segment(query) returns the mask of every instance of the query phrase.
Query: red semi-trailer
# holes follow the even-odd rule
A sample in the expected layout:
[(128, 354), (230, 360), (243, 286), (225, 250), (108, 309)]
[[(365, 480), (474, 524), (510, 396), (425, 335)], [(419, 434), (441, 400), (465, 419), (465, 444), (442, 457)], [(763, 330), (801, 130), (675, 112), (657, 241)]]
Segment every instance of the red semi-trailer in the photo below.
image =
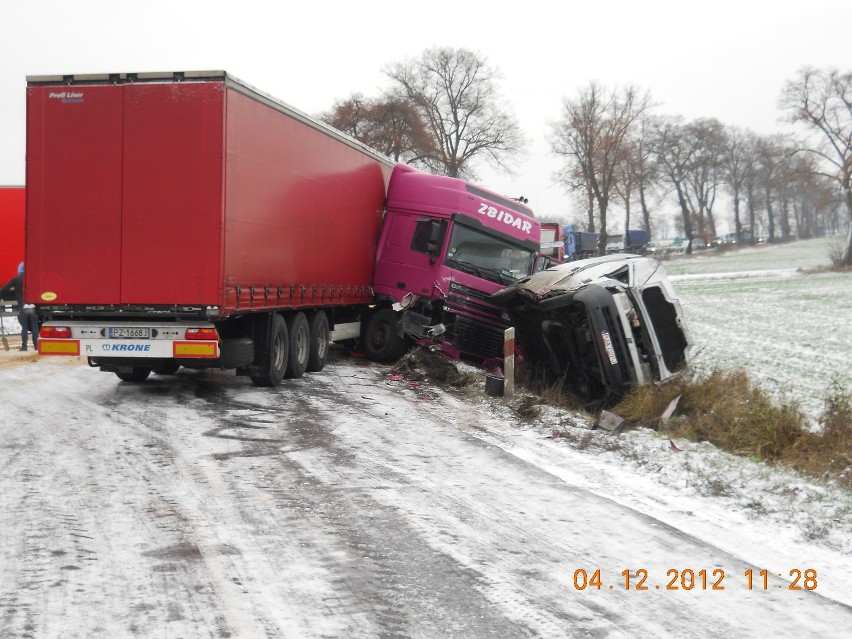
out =
[(24, 228), (26, 191), (24, 186), (0, 186), (0, 285), (6, 282), (17, 274), (19, 264), (24, 258)]
[(382, 155), (223, 72), (28, 77), (27, 92), (27, 176), (26, 299), (37, 304), (43, 324), (39, 353), (88, 356), (89, 363), (129, 381), (141, 381), (153, 372), (170, 373), (182, 366), (234, 368), (266, 387), (324, 366), (330, 339), (359, 338), (360, 324), (374, 302), (371, 287), (378, 233), (393, 163)]
[(170, 374), (182, 367), (235, 369), (263, 386), (324, 367), (330, 341), (355, 340), (375, 361), (393, 361), (415, 340), (456, 357), (494, 358), (501, 355), (509, 315), (486, 300), (490, 294), (532, 272), (541, 229), (528, 207), (458, 179), (430, 175), (392, 161), (362, 144), (222, 72), (28, 77), (26, 300), (36, 304), (43, 323), (39, 343), (40, 354), (86, 356), (90, 364), (127, 381), (143, 381), (152, 372)]

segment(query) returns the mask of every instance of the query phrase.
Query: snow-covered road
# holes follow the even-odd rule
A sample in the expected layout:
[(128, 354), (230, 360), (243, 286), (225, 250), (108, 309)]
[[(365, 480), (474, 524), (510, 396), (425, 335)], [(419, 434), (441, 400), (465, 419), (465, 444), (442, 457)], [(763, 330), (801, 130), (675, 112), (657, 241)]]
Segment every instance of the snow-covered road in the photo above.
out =
[[(684, 637), (833, 636), (852, 625), (851, 597), (827, 583), (799, 580), (800, 590), (789, 590), (792, 570), (829, 568), (794, 559), (754, 548), (753, 535), (729, 525), (681, 526), (656, 512), (653, 488), (639, 498), (630, 495), (630, 481), (601, 456), (574, 468), (558, 466), (569, 459), (541, 437), (526, 437), (482, 403), (467, 403), (443, 391), (387, 382), (385, 368), (338, 356), (324, 371), (263, 390), (229, 373), (187, 371), (133, 385), (73, 362), (46, 359), (0, 368), (0, 637), (86, 637)], [(600, 571), (601, 587), (578, 588), (579, 570)], [(747, 588), (746, 570), (753, 570), (752, 589)], [(760, 570), (770, 568), (765, 590)]]

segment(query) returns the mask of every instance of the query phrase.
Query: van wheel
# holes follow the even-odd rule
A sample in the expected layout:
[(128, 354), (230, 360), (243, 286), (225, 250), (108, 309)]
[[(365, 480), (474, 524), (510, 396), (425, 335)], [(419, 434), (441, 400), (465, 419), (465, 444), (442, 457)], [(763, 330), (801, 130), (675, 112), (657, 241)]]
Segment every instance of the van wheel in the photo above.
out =
[(289, 357), (289, 339), (287, 326), (282, 316), (276, 313), (272, 316), (270, 333), (267, 341), (268, 347), (262, 373), (249, 376), (255, 385), (268, 387), (277, 386), (283, 380)]
[(116, 372), (115, 374), (120, 380), (128, 382), (141, 382), (147, 379), (151, 372), (151, 368), (139, 367), (133, 367), (130, 372)]
[(386, 363), (392, 362), (398, 359), (407, 351), (408, 342), (399, 335), (397, 314), (393, 310), (385, 308), (377, 311), (369, 317), (363, 332), (362, 345), (367, 357), (372, 361)]
[(330, 338), (328, 319), (326, 313), (321, 310), (313, 314), (309, 322), (310, 336), (310, 352), (306, 370), (309, 372), (317, 372), (322, 370), (327, 362), (329, 350)]
[(310, 353), (311, 345), (311, 334), (307, 319), (304, 313), (298, 312), (290, 317), (288, 322), (289, 342), (289, 355), (288, 364), (286, 369), (285, 376), (289, 378), (300, 378), (304, 373), (306, 369)]

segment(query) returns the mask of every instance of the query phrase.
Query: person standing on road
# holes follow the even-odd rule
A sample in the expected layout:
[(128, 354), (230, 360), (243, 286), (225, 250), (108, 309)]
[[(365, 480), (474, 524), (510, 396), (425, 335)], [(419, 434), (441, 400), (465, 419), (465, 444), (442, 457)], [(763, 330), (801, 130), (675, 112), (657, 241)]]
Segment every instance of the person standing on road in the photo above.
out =
[(28, 334), (32, 335), (33, 348), (37, 351), (38, 329), (38, 319), (33, 306), (24, 304), (23, 298), (24, 284), (23, 280), (24, 270), (24, 264), (23, 262), (18, 265), (18, 274), (15, 276), (0, 289), (0, 300), (11, 299), (10, 295), (14, 295), (18, 309), (18, 317), (21, 328), (22, 345), (20, 351), (27, 351)]

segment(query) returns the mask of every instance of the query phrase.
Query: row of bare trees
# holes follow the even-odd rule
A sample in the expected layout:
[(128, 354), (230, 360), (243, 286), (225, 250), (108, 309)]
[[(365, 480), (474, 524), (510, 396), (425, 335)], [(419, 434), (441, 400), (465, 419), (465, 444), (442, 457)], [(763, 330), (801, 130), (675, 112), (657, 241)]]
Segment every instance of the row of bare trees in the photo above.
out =
[[(728, 210), (740, 241), (756, 241), (759, 226), (770, 241), (810, 237), (825, 227), (830, 233), (849, 226), (844, 262), (852, 265), (852, 73), (809, 70), (802, 71), (783, 88), (779, 104), (793, 124), (801, 124), (802, 135), (762, 136), (708, 119), (686, 121), (680, 117), (655, 115), (650, 95), (631, 87), (608, 89), (593, 81), (574, 98), (564, 99), (560, 117), (550, 125), (549, 142), (562, 167), (555, 178), (583, 203), (586, 230), (599, 232), (599, 251), (604, 252), (608, 229), (646, 228), (650, 236), (667, 199), (678, 206), (677, 232), (689, 238), (706, 239), (717, 236), (717, 200), (732, 203)], [(498, 73), (480, 56), (465, 49), (434, 48), (417, 57), (389, 65), (383, 70), (392, 83), (382, 95), (371, 100), (358, 93), (338, 102), (324, 117), (330, 124), (397, 160), (420, 166), (438, 174), (474, 179), (478, 160), (508, 170), (507, 161), (523, 152), (525, 141), (517, 120), (504, 106), (497, 90)]]
[[(651, 235), (655, 230), (649, 202), (659, 203), (669, 196), (676, 202), (679, 212), (676, 229), (682, 235), (707, 241), (717, 236), (717, 202), (723, 193), (730, 197), (734, 227), (738, 241), (757, 242), (757, 227), (765, 228), (768, 242), (811, 237), (823, 228), (832, 233), (843, 227), (844, 199), (848, 190), (843, 177), (848, 181), (849, 148), (845, 154), (846, 174), (841, 161), (835, 160), (834, 171), (825, 170), (826, 152), (817, 145), (809, 147), (792, 135), (761, 136), (709, 119), (686, 121), (681, 117), (652, 115), (649, 95), (642, 96), (632, 87), (607, 91), (593, 82), (575, 99), (564, 100), (561, 118), (551, 125), (550, 141), (553, 152), (564, 161), (557, 178), (585, 204), (587, 230), (599, 232), (601, 253), (606, 245), (608, 228), (642, 227)], [(614, 224), (609, 209), (618, 202), (623, 216)], [(632, 222), (636, 198), (642, 221)], [(846, 135), (852, 135), (852, 118), (848, 118)]]

